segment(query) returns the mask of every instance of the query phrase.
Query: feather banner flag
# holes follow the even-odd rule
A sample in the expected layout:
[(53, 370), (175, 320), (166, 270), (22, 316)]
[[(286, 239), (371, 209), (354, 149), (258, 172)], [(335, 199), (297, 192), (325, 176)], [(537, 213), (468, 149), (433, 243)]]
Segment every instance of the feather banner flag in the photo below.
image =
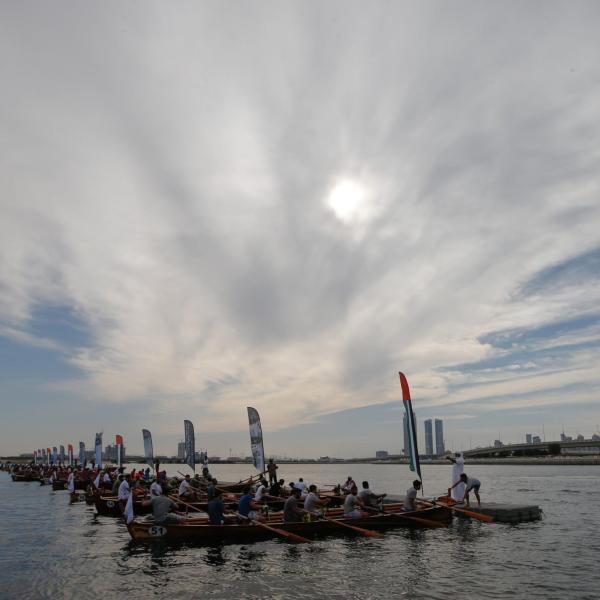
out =
[(152, 468), (154, 468), (153, 451), (153, 445), (151, 433), (148, 429), (142, 429), (143, 436), (144, 452), (145, 462)]
[(249, 422), (250, 439), (254, 465), (257, 470), (262, 473), (265, 471), (265, 466), (264, 449), (262, 429), (259, 414), (255, 408), (247, 407)]
[(68, 444), (68, 450), (67, 448), (68, 454), (68, 458), (69, 466), (73, 466), (73, 446), (72, 444)]
[(195, 472), (195, 440), (194, 427), (191, 421), (185, 419), (184, 423), (185, 443), (185, 463)]
[(86, 462), (85, 447), (85, 446), (84, 442), (80, 441), (79, 444), (79, 462), (81, 467), (84, 467)]
[(406, 411), (407, 420), (408, 440), (406, 441), (409, 454), (410, 466), (410, 470), (417, 473), (420, 480), (422, 481), (417, 442), (417, 435), (415, 417), (412, 408), (410, 393), (408, 383), (405, 375), (401, 372), (399, 372), (400, 382), (402, 390), (403, 400), (404, 407)]

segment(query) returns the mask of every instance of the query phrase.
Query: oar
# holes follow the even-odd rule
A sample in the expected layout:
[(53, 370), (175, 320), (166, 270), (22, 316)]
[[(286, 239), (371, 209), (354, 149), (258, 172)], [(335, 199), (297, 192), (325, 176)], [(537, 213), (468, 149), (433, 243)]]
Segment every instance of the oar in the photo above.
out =
[(449, 508), (453, 511), (462, 513), (469, 517), (483, 522), (490, 523), (494, 521), (492, 516), (460, 508), (456, 508), (456, 507), (452, 505), (448, 505), (444, 503), (440, 503), (434, 500), (429, 501), (431, 502), (419, 501), (423, 504), (431, 506), (434, 505), (439, 506), (443, 506)]
[(206, 512), (202, 510), (191, 504), (185, 502), (178, 497), (173, 496), (169, 495), (168, 497), (174, 501), (175, 502), (181, 504), (198, 512)]
[(371, 537), (384, 538), (385, 536), (378, 532), (366, 529), (352, 525), (333, 519), (331, 519), (313, 512), (303, 509), (298, 509), (303, 512), (317, 516), (328, 522), (334, 523), (338, 525), (355, 531), (367, 537)]
[(404, 514), (397, 513), (393, 513), (371, 507), (367, 507), (366, 506), (367, 510), (376, 511), (382, 514), (387, 515), (398, 518), (412, 521), (420, 523), (425, 526), (438, 528), (442, 527), (446, 527), (446, 525), (442, 523), (428, 519), (420, 517), (413, 516), (408, 513)]
[(257, 520), (252, 519), (237, 512), (233, 514), (235, 514), (243, 519), (250, 521), (256, 525), (260, 526), (277, 534), (285, 537), (297, 542), (307, 543), (311, 543), (311, 540), (290, 532), (277, 528), (267, 525)]

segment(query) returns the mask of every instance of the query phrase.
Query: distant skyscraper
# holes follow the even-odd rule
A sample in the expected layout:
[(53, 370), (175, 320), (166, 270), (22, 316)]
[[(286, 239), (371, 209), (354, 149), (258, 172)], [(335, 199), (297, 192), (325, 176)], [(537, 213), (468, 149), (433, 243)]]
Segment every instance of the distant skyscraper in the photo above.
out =
[(178, 459), (183, 460), (185, 460), (185, 442), (179, 442), (178, 445), (178, 450), (177, 455)]
[(526, 442), (527, 444), (531, 444), (532, 442), (532, 434), (528, 433), (526, 433)]
[(440, 419), (435, 419), (435, 432), (436, 448), (436, 452), (437, 456), (442, 456), (445, 452), (444, 442), (443, 427), (443, 421)]
[(432, 422), (431, 418), (424, 421), (425, 439), (425, 454), (428, 456), (433, 456), (433, 441)]

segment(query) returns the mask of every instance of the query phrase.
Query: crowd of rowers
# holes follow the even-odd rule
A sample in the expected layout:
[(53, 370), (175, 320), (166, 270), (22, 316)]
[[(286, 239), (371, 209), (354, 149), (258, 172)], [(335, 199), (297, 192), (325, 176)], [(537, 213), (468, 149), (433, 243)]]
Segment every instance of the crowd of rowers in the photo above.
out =
[[(314, 520), (326, 516), (327, 509), (335, 498), (337, 505), (342, 507), (339, 516), (348, 519), (359, 519), (377, 512), (382, 512), (382, 503), (387, 494), (375, 494), (370, 488), (368, 481), (362, 481), (360, 492), (352, 477), (348, 477), (344, 484), (335, 486), (327, 495), (320, 495), (315, 484), (306, 485), (302, 477), (286, 486), (283, 478), (269, 483), (265, 478), (261, 478), (255, 487), (246, 486), (239, 497), (219, 487), (216, 479), (211, 478), (206, 489), (207, 512), (210, 524), (217, 525), (240, 523), (248, 520), (252, 521), (267, 522), (270, 502), (283, 501), (281, 520), (285, 523), (290, 523)], [(187, 505), (199, 499), (199, 491), (193, 488), (194, 480), (187, 474), (180, 484), (177, 497), (164, 495), (161, 489), (154, 484), (150, 488), (151, 498), (143, 502), (144, 506), (152, 506), (153, 520), (158, 523), (186, 523), (188, 516), (178, 510), (181, 503)], [(415, 480), (411, 488), (407, 491), (403, 504), (403, 511), (413, 511), (418, 509), (417, 493), (421, 486), (420, 480)], [(235, 512), (227, 511), (226, 504), (233, 501), (238, 505)]]
[[(371, 490), (368, 481), (363, 481), (360, 490), (351, 476), (341, 485), (335, 486), (331, 492), (320, 495), (315, 484), (307, 485), (302, 478), (285, 486), (285, 481), (276, 477), (277, 466), (270, 460), (264, 475), (268, 473), (269, 481), (262, 476), (253, 488), (249, 485), (243, 489), (241, 496), (220, 487), (218, 481), (209, 472), (207, 465), (203, 467), (202, 476), (196, 475), (192, 478), (189, 474), (180, 480), (176, 478), (168, 479), (165, 471), (160, 471), (158, 462), (154, 465), (156, 476), (147, 468), (126, 473), (123, 467), (95, 468), (76, 468), (48, 465), (37, 465), (15, 466), (11, 471), (23, 474), (35, 474), (51, 483), (57, 480), (66, 480), (66, 488), (74, 495), (77, 481), (83, 481), (96, 493), (117, 498), (123, 511), (131, 494), (146, 507), (150, 507), (155, 523), (188, 523), (188, 513), (181, 511), (182, 506), (196, 508), (191, 503), (203, 500), (210, 524), (219, 525), (253, 520), (267, 522), (270, 504), (276, 501), (283, 502), (282, 521), (288, 523), (317, 519), (324, 516), (330, 504), (343, 507), (343, 519), (358, 519), (383, 510), (382, 504), (386, 494), (377, 494)], [(422, 483), (416, 479), (406, 493), (402, 505), (402, 511), (414, 511), (419, 509), (418, 493)], [(461, 483), (465, 484), (467, 503), (469, 491), (473, 491), (479, 504), (479, 481), (461, 474), (460, 478), (448, 492)], [(237, 505), (237, 510), (233, 512), (227, 510), (226, 503), (229, 507)]]

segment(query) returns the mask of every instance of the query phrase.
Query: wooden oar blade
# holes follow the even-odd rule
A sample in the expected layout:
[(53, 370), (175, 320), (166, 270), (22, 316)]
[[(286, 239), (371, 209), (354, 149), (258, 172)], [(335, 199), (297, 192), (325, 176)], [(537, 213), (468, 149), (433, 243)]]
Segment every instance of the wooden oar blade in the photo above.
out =
[[(312, 543), (311, 540), (293, 533), (284, 530), (278, 529), (276, 530), (279, 532), (285, 533), (288, 538), (299, 543)], [(272, 528), (270, 529), (274, 529), (276, 528)]]
[(353, 525), (333, 519), (326, 519), (327, 521), (335, 523), (339, 525), (350, 529), (362, 534), (363, 535), (369, 537), (380, 538), (384, 538), (385, 536), (378, 532), (371, 530), (366, 529)]
[(455, 506), (451, 506), (453, 511), (462, 513), (469, 517), (483, 522), (490, 523), (494, 521), (493, 517), (489, 515), (468, 510), (460, 508), (456, 508)]

